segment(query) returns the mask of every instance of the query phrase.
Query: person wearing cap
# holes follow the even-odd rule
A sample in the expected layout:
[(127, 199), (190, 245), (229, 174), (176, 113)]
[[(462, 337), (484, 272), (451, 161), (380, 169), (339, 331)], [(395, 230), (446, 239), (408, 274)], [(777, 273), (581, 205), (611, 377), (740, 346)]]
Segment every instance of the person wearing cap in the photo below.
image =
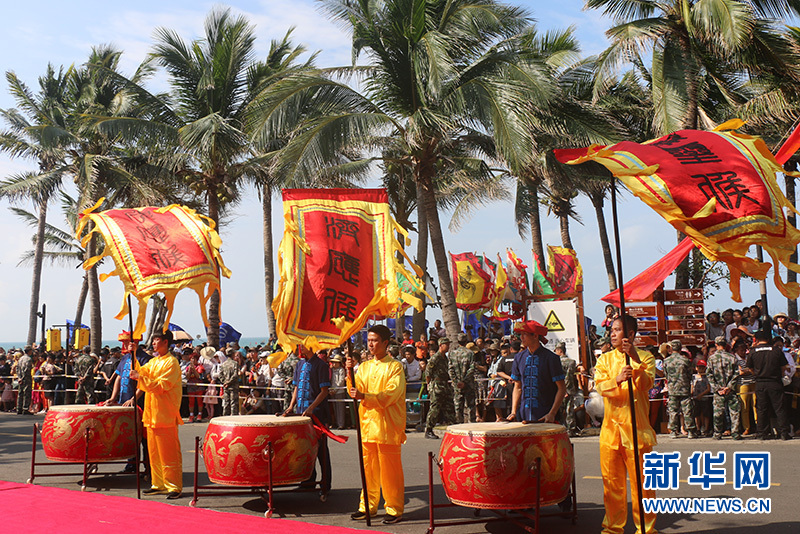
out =
[(450, 353), (448, 359), (448, 372), (454, 388), (454, 404), (456, 423), (464, 423), (475, 422), (475, 401), (476, 393), (474, 353), (465, 347), (469, 341), (468, 334), (460, 333), (457, 338), (458, 344)]
[(772, 328), (773, 332), (773, 335), (783, 336), (786, 332), (786, 328), (789, 318), (787, 314), (783, 312), (777, 312), (773, 317), (773, 324)]
[[(626, 315), (612, 322), (610, 339), (613, 349), (599, 356), (595, 370), (595, 389), (602, 395), (604, 403), (603, 419), (600, 436), (600, 464), (603, 481), (605, 516), (602, 522), (602, 533), (623, 533), (627, 518), (627, 498), (626, 479), (630, 478), (633, 518), (638, 532), (640, 521), (639, 499), (636, 478), (629, 387), (628, 378), (634, 387), (634, 403), (640, 467), (644, 465), (643, 455), (651, 452), (657, 441), (655, 433), (648, 420), (649, 404), (648, 392), (654, 383), (654, 356), (646, 351), (636, 349), (634, 343), (638, 326), (635, 318)], [(656, 513), (644, 512), (645, 534), (655, 534)], [(655, 490), (643, 489), (643, 498), (655, 498)], [(630, 359), (630, 364), (626, 363), (626, 354)]]
[(223, 388), (222, 397), (223, 416), (234, 415), (239, 415), (239, 394), (240, 376), (241, 354), (230, 347), (225, 351), (229, 353), (228, 358), (219, 366), (219, 380)]
[(182, 457), (178, 432), (178, 426), (183, 424), (180, 409), (182, 389), (181, 369), (178, 360), (168, 352), (173, 339), (172, 331), (167, 330), (163, 332), (157, 332), (152, 336), (153, 358), (145, 365), (130, 371), (130, 378), (137, 380), (138, 388), (145, 393), (145, 405), (143, 415), (143, 424), (147, 431), (148, 448), (151, 471), (151, 488), (142, 493), (149, 494), (160, 494), (167, 493), (167, 499), (178, 499), (182, 494)]
[(581, 435), (581, 430), (577, 421), (576, 412), (584, 408), (584, 398), (583, 393), (579, 387), (577, 377), (578, 371), (577, 366), (577, 362), (571, 358), (566, 353), (566, 345), (563, 341), (556, 344), (555, 349), (556, 356), (559, 356), (561, 365), (564, 375), (564, 379), (566, 390), (566, 396), (562, 405), (563, 417), (568, 433), (570, 437), (577, 437)]
[(32, 351), (27, 350), (24, 352), (17, 352), (16, 355), (17, 360), (15, 366), (18, 383), (17, 412), (18, 415), (31, 415), (30, 408), (32, 400), (33, 374), (33, 364)]
[(435, 425), (439, 422), (441, 416), (448, 425), (455, 422), (455, 411), (453, 387), (450, 381), (449, 371), (448, 356), (450, 341), (448, 337), (439, 337), (438, 342), (438, 350), (431, 358), (426, 369), (426, 378), (430, 400), (430, 406), (426, 422), (425, 437), (429, 439), (440, 439), (433, 431)]
[[(374, 358), (361, 362), (355, 375), (355, 384), (351, 383), (348, 375), (348, 391), (351, 397), (360, 401), (359, 416), (361, 426), (363, 459), (368, 495), (364, 495), (362, 490), (358, 511), (350, 515), (352, 520), (362, 520), (377, 514), (381, 491), (384, 499), (386, 515), (383, 520), (383, 524), (395, 524), (402, 520), (404, 509), (404, 478), (401, 454), (401, 446), (406, 440), (405, 374), (402, 365), (386, 353), (392, 333), (385, 325), (375, 325), (368, 330), (367, 347)], [(348, 355), (347, 369), (354, 369), (356, 360)]]
[(694, 439), (698, 437), (694, 416), (694, 403), (691, 390), (692, 386), (692, 361), (681, 352), (682, 345), (679, 340), (674, 340), (670, 342), (672, 354), (664, 359), (664, 370), (666, 377), (668, 392), (668, 402), (667, 406), (669, 418), (669, 428), (673, 438), (683, 437), (681, 432), (680, 415), (683, 414), (685, 428), (689, 433), (689, 438)]
[(544, 422), (549, 423), (555, 422), (566, 393), (565, 379), (559, 356), (543, 346), (546, 341), (547, 328), (536, 321), (530, 320), (514, 324), (514, 332), (519, 335), (523, 348), (515, 356), (510, 378), (514, 385), (512, 393), (512, 409), (507, 419), (511, 421), (517, 420), (526, 423)]
[[(499, 422), (503, 420), (505, 416), (504, 411), (506, 407), (506, 400), (508, 393), (507, 386), (510, 381), (510, 375), (505, 374), (502, 367), (505, 359), (508, 355), (508, 348), (501, 350), (501, 344), (499, 340), (494, 340), (487, 348), (491, 361), (487, 373), (489, 380), (489, 389), (486, 402), (488, 408), (490, 406), (494, 409), (495, 415), (495, 422)], [(513, 362), (513, 357), (508, 366), (509, 373)], [(491, 419), (487, 410), (486, 419)]]
[(346, 372), (343, 365), (344, 361), (343, 357), (338, 349), (334, 349), (331, 354), (329, 361), (331, 380), (330, 396), (333, 400), (332, 404), (335, 423), (334, 429), (342, 429), (346, 428), (346, 406), (345, 402), (347, 398), (346, 381)]
[(790, 432), (786, 409), (783, 399), (783, 388), (782, 377), (789, 367), (783, 352), (770, 344), (770, 331), (760, 330), (755, 333), (755, 344), (748, 354), (745, 365), (754, 375), (756, 381), (755, 390), (758, 434), (761, 440), (773, 439), (770, 428), (770, 419), (773, 414), (777, 420), (777, 426), (781, 438), (785, 440), (792, 439)]
[(96, 359), (88, 346), (85, 346), (80, 355), (74, 362), (73, 371), (77, 377), (76, 382), (75, 404), (95, 404), (94, 379), (94, 368), (96, 363)]
[(715, 339), (716, 351), (707, 358), (707, 377), (713, 396), (713, 417), (714, 439), (721, 440), (724, 429), (726, 410), (729, 414), (731, 422), (731, 435), (735, 441), (743, 438), (739, 433), (739, 424), (741, 408), (740, 401), (735, 389), (739, 373), (736, 357), (727, 351), (728, 347), (724, 336), (717, 336)]

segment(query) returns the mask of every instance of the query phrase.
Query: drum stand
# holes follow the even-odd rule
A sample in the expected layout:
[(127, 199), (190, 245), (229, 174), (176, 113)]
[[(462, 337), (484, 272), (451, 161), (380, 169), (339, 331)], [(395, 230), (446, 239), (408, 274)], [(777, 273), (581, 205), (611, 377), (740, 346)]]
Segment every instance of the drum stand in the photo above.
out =
[[(318, 485), (321, 485), (321, 481), (314, 481), (313, 485), (302, 484), (297, 487), (280, 486), (278, 490), (273, 483), (272, 476), (273, 472), (272, 465), (274, 455), (272, 442), (268, 441), (264, 454), (267, 460), (268, 468), (268, 482), (266, 486), (248, 486), (236, 487), (223, 491), (218, 489), (222, 484), (199, 485), (199, 457), (202, 453), (200, 443), (201, 439), (198, 435), (195, 439), (194, 480), (193, 498), (189, 505), (195, 507), (200, 495), (209, 496), (225, 496), (251, 494), (258, 494), (260, 498), (266, 502), (268, 507), (264, 514), (266, 518), (271, 518), (274, 512), (273, 499), (273, 494), (277, 492), (308, 492), (315, 491)], [(327, 499), (327, 494), (320, 494), (320, 500), (324, 503)]]
[[(573, 469), (571, 491), (568, 495), (572, 501), (572, 509), (567, 512), (560, 512), (540, 513), (541, 502), (538, 498), (532, 514), (527, 510), (505, 510), (491, 509), (487, 510), (499, 516), (494, 517), (478, 519), (481, 509), (474, 509), (474, 515), (476, 519), (456, 520), (435, 522), (434, 509), (461, 506), (451, 503), (434, 504), (433, 475), (434, 464), (438, 463), (433, 452), (428, 452), (428, 485), (429, 507), (429, 527), (426, 534), (432, 534), (437, 526), (453, 526), (473, 524), (481, 524), (506, 521), (513, 523), (529, 533), (539, 534), (540, 517), (557, 517), (571, 518), (572, 524), (576, 522), (577, 516), (576, 479)], [(536, 458), (531, 470), (536, 484), (537, 495), (540, 495), (541, 483), (540, 475), (541, 471), (541, 458)], [(534, 522), (532, 527), (521, 521), (525, 519)], [(513, 513), (519, 516), (510, 515)]]
[[(86, 491), (87, 481), (90, 475), (99, 474), (98, 465), (129, 464), (128, 460), (89, 461), (89, 448), (93, 433), (92, 429), (86, 428), (84, 432), (85, 445), (83, 462), (37, 462), (36, 458), (38, 437), (41, 431), (38, 424), (33, 424), (31, 467), (30, 477), (26, 482), (32, 485), (36, 477), (60, 477), (82, 475), (81, 491)], [(136, 467), (133, 473), (103, 473), (104, 475), (125, 476), (136, 476), (137, 499), (141, 499), (141, 475), (145, 473), (139, 470), (143, 463), (140, 453), (141, 445), (139, 434), (139, 424), (134, 424), (134, 440), (136, 444), (135, 463)], [(57, 466), (71, 465), (83, 465), (83, 470), (79, 473), (36, 473), (36, 466)], [(135, 411), (134, 422), (137, 415)]]

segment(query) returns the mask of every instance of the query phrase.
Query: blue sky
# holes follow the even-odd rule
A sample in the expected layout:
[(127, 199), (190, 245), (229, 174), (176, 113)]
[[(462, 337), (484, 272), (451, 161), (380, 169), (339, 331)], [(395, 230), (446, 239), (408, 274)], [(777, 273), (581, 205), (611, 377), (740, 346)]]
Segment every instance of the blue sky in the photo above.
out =
[[(204, 17), (216, 3), (179, 0), (157, 2), (148, 0), (127, 4), (103, 1), (51, 2), (37, 0), (4, 6), (4, 20), (11, 21), (0, 35), (0, 70), (13, 71), (34, 90), (48, 62), (65, 66), (84, 63), (93, 45), (109, 43), (124, 51), (121, 68), (130, 74), (150, 50), (154, 28), (164, 26), (175, 30), (188, 41), (201, 35)], [(264, 300), (260, 206), (254, 191), (249, 191), (229, 225), (221, 230), (224, 260), (233, 273), (231, 280), (223, 280), (222, 318), (247, 336), (267, 336)], [(312, 50), (321, 50), (317, 64), (330, 67), (350, 63), (350, 38), (320, 14), (311, 0), (230, 1), (233, 10), (246, 15), (257, 28), (257, 50), (265, 54), (271, 39), (281, 38), (291, 25), (296, 28), (292, 38)], [(26, 339), (31, 277), (30, 268), (16, 266), (22, 253), (31, 248), (31, 231), (8, 210), (8, 202), (0, 200), (0, 233), (3, 237), (0, 252), (0, 342), (14, 342)], [(620, 203), (620, 223), (623, 246), (623, 271), (627, 280), (649, 266), (675, 245), (675, 233), (671, 226), (627, 193)], [(445, 231), (445, 244), (452, 253), (473, 251), (493, 256), (511, 246), (526, 263), (531, 264), (530, 240), (523, 241), (517, 233), (511, 204), (496, 203), (480, 210), (456, 232)], [(583, 11), (583, 0), (562, 0), (558, 2), (532, 0), (516, 3), (527, 6), (542, 30), (574, 26), (585, 55), (596, 54), (606, 46), (604, 34), (610, 23), (595, 11)], [(582, 221), (571, 223), (572, 240), (585, 270), (585, 300), (588, 316), (601, 319), (603, 303), (598, 299), (609, 292), (593, 209), (588, 201), (580, 197), (576, 206)], [(44, 272), (40, 301), (47, 304), (48, 326), (74, 317), (82, 273), (73, 267), (47, 267)], [(104, 338), (114, 338), (125, 323), (113, 319), (122, 301), (122, 284), (114, 277), (101, 284)], [(204, 332), (195, 294), (186, 291), (178, 297), (173, 321), (194, 335)], [(561, 245), (557, 221), (543, 212), (543, 238), (547, 244)], [(31, 162), (0, 158), (0, 177), (34, 167)], [(707, 307), (720, 310), (731, 305), (730, 294), (723, 288)], [(750, 305), (758, 296), (757, 286), (743, 281), (743, 301)], [(772, 286), (770, 290), (771, 311), (785, 310), (786, 302)], [(280, 202), (276, 201), (274, 219), (276, 246), (282, 232)], [(4, 82), (0, 88), (0, 109), (15, 106)], [(59, 226), (62, 221), (56, 205), (50, 208), (48, 221)], [(443, 223), (449, 222), (449, 214), (443, 215)], [(429, 271), (436, 272), (431, 259)], [(605, 210), (610, 222), (610, 207)]]

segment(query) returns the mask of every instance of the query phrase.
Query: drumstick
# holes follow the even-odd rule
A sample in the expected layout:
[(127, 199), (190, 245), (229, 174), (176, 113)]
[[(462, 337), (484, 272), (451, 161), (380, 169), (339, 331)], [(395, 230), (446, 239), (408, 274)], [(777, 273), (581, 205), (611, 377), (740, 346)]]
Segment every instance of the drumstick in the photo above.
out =
[[(362, 435), (360, 423), (360, 404), (358, 400), (354, 398), (353, 400), (355, 407), (355, 422), (357, 437), (358, 455), (361, 479), (362, 490), (364, 498), (366, 517), (366, 522), (367, 526), (371, 526), (369, 496), (367, 486), (366, 476), (364, 463), (363, 452)], [(353, 388), (357, 387), (356, 386), (353, 366), (348, 369), (350, 381)], [(347, 341), (347, 350), (348, 358), (353, 358), (352, 353), (352, 342), (349, 338)]]
[[(635, 401), (632, 376), (627, 381), (629, 396), (629, 400), (634, 451), (634, 463), (636, 474), (635, 478), (638, 492), (640, 532), (645, 533), (645, 516), (643, 504), (641, 470), (639, 454), (638, 435), (634, 402)], [(617, 271), (620, 302), (620, 318), (623, 330), (623, 339), (627, 339), (628, 334), (625, 317), (625, 305), (624, 284), (622, 271), (621, 251), (618, 222), (615, 178), (612, 178), (611, 189), (612, 219), (614, 228), (617, 262)], [(626, 365), (630, 366), (630, 355), (625, 352)]]

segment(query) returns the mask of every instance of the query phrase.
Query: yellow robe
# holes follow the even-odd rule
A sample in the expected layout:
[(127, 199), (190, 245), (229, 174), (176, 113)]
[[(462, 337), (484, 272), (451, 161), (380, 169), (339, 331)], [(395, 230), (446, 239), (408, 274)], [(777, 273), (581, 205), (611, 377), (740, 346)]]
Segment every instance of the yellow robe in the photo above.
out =
[(138, 388), (145, 392), (145, 404), (142, 421), (148, 432), (148, 447), (151, 469), (151, 488), (173, 492), (182, 492), (182, 457), (177, 428), (183, 423), (180, 413), (180, 407), (182, 391), (181, 372), (178, 360), (172, 355), (168, 353), (153, 358), (145, 365), (139, 368)]
[[(369, 495), (369, 514), (374, 516), (377, 512), (382, 489), (386, 513), (394, 516), (402, 515), (404, 508), (404, 477), (401, 458), (401, 445), (405, 443), (406, 411), (405, 397), (406, 387), (405, 374), (401, 363), (387, 354), (381, 361), (374, 359), (361, 363), (355, 377), (356, 388), (366, 396), (361, 402), (359, 411), (361, 426), (365, 470)], [(365, 512), (366, 508), (362, 491), (359, 510)], [(348, 389), (350, 384), (348, 377)]]
[[(604, 414), (600, 437), (600, 453), (601, 471), (604, 481), (604, 501), (606, 513), (602, 525), (604, 533), (615, 534), (623, 532), (627, 517), (626, 482), (626, 473), (630, 474), (634, 521), (639, 534), (639, 511), (633, 450), (633, 434), (630, 416), (628, 382), (617, 385), (616, 378), (625, 365), (625, 354), (615, 349), (600, 356), (595, 369), (595, 387), (604, 399)], [(649, 422), (649, 402), (648, 391), (653, 387), (655, 376), (654, 357), (650, 352), (638, 350), (640, 363), (630, 361), (633, 369), (634, 399), (640, 462), (643, 466), (642, 455), (650, 451), (657, 442), (655, 433)], [(646, 534), (654, 534), (655, 514), (647, 513), (645, 517)], [(656, 493), (652, 490), (643, 490), (643, 498), (654, 498)]]

